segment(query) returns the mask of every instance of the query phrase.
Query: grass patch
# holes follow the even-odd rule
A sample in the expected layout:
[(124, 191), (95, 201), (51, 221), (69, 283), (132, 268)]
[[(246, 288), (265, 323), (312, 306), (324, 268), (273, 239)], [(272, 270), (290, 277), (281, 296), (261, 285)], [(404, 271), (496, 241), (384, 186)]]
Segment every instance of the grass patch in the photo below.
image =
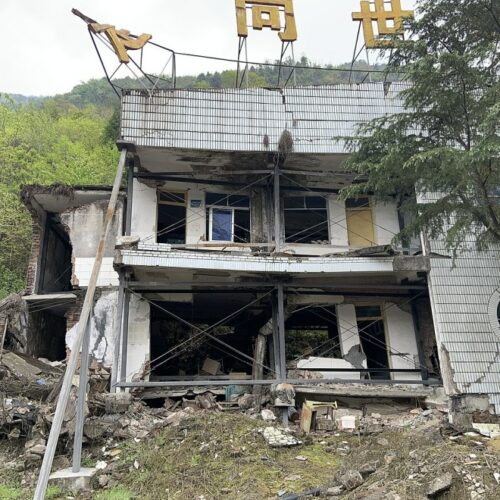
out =
[(23, 492), (21, 488), (10, 486), (0, 484), (0, 499), (5, 500), (18, 500), (22, 498), (23, 494)]
[[(136, 459), (141, 467), (126, 474), (122, 481), (137, 497), (147, 499), (168, 498), (172, 500), (192, 498), (202, 495), (209, 499), (217, 499), (221, 497), (255, 499), (275, 498), (278, 491), (298, 492), (330, 482), (338, 465), (334, 454), (326, 452), (324, 445), (314, 444), (284, 449), (271, 449), (255, 430), (264, 423), (241, 415), (199, 412), (192, 418), (181, 423), (180, 427), (170, 427), (162, 431), (153, 442), (126, 445), (122, 458), (123, 466), (131, 466)], [(297, 455), (307, 457), (306, 461), (296, 460)]]
[(132, 500), (136, 498), (128, 489), (121, 487), (116, 487), (107, 491), (98, 493), (93, 496), (93, 500)]

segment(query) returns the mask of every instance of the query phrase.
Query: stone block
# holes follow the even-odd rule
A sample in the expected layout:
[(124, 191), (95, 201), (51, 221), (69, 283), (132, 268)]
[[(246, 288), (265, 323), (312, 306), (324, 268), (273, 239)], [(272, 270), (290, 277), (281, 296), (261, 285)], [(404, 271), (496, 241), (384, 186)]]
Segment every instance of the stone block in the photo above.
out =
[(132, 400), (131, 393), (121, 392), (123, 393), (114, 393), (104, 394), (103, 396), (105, 403), (105, 409), (106, 413), (111, 414), (122, 414), (128, 411)]
[(76, 492), (84, 490), (91, 490), (91, 482), (97, 471), (95, 468), (81, 468), (79, 472), (73, 472), (71, 468), (70, 468), (57, 471), (50, 475), (49, 479), (49, 483), (57, 485), (63, 490), (71, 492)]

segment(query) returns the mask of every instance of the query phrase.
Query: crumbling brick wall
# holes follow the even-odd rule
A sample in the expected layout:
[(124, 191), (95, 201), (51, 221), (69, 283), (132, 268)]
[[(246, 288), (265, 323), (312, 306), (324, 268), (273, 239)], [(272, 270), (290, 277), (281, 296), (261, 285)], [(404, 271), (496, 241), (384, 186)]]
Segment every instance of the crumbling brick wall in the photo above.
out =
[(79, 294), (74, 302), (70, 306), (66, 312), (65, 315), (67, 321), (66, 325), (66, 329), (69, 330), (75, 326), (79, 321), (84, 300), (84, 294)]
[(31, 223), (32, 227), (32, 240), (31, 251), (28, 263), (26, 275), (26, 289), (25, 294), (30, 295), (36, 293), (36, 284), (38, 268), (39, 257), (41, 250), (41, 245), (43, 234), (43, 221), (41, 221), (37, 211), (28, 206), (27, 208), (30, 213), (32, 221)]

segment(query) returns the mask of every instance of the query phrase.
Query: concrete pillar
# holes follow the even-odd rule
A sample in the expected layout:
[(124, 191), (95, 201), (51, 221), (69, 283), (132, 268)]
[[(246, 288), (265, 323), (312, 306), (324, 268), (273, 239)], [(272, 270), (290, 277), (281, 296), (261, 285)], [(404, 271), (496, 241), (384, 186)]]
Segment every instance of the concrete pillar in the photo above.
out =
[[(389, 356), (389, 364), (392, 369), (413, 369), (418, 368), (419, 359), (418, 356), (418, 349), (413, 320), (411, 313), (404, 311), (395, 305), (390, 303), (385, 303), (385, 316), (386, 340), (389, 351), (394, 351)], [(419, 380), (422, 378), (420, 373), (398, 373), (392, 375), (392, 379)]]
[(384, 203), (386, 202), (373, 202), (373, 218), (375, 239), (378, 245), (386, 245), (390, 244), (395, 235), (400, 232), (400, 227), (396, 203), (392, 202)]
[(156, 242), (157, 223), (157, 196), (156, 189), (141, 183), (134, 178), (133, 185), (133, 202), (132, 207), (131, 236), (139, 236), (141, 240), (148, 238), (148, 242), (152, 243)]
[(206, 219), (205, 196), (205, 191), (200, 189), (198, 186), (193, 186), (187, 193), (187, 204), (186, 217), (187, 221), (186, 234), (186, 244), (196, 244), (204, 240), (208, 240), (208, 235), (206, 235)]
[(339, 199), (338, 195), (332, 195), (329, 199), (328, 207), (330, 240), (331, 245), (340, 247), (340, 250), (347, 250), (348, 244), (348, 236), (346, 216), (345, 203), (344, 201)]

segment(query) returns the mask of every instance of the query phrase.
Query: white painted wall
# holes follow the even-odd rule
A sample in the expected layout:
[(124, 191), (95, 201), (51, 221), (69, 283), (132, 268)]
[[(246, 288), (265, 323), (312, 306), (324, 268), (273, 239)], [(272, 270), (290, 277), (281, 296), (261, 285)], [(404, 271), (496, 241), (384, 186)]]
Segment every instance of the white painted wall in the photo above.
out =
[(133, 184), (132, 216), (131, 223), (131, 235), (140, 237), (141, 240), (148, 239), (149, 243), (156, 243), (157, 213), (157, 194), (156, 189), (148, 186), (134, 179)]
[[(73, 270), (72, 281), (73, 286), (87, 287), (89, 282), (104, 222), (108, 204), (107, 200), (102, 200), (76, 208), (67, 210), (60, 215), (62, 221), (68, 231), (72, 247)], [(103, 264), (99, 276), (97, 286), (118, 286), (118, 276), (113, 267), (113, 263), (116, 239), (122, 235), (123, 219), (123, 202), (119, 200), (108, 239), (105, 247)]]
[(329, 210), (329, 223), (330, 239), (331, 245), (340, 247), (338, 248), (344, 250), (348, 247), (348, 236), (346, 215), (345, 202), (336, 195), (331, 195), (329, 198), (329, 202), (328, 206)]
[(390, 244), (395, 235), (399, 233), (400, 229), (396, 203), (392, 202), (388, 202), (384, 203), (380, 202), (373, 202), (373, 216), (375, 239), (378, 245), (385, 245)]
[(320, 369), (326, 371), (314, 372), (316, 373), (320, 373), (324, 379), (356, 380), (360, 378), (360, 372), (335, 372), (334, 369), (351, 369), (355, 368), (352, 364), (342, 359), (315, 357), (310, 357), (297, 361), (297, 369), (302, 370)]
[[(386, 303), (384, 309), (386, 336), (387, 344), (390, 352), (393, 351), (389, 356), (389, 364), (392, 369), (412, 369), (419, 368), (418, 350), (412, 315), (408, 312), (404, 311), (394, 304), (390, 303)], [(392, 379), (421, 380), (421, 373), (397, 373), (392, 375)], [(404, 357), (397, 354), (398, 353), (404, 354)]]
[[(88, 258), (76, 257), (74, 265), (74, 274), (78, 282), (77, 285), (81, 287), (87, 287), (89, 283), (95, 259), (93, 258)], [(113, 267), (113, 257), (104, 257), (98, 278), (97, 287), (118, 286), (119, 282), (118, 274), (116, 272)]]
[[(196, 185), (189, 188), (187, 195), (187, 217), (186, 240), (186, 244), (196, 244), (206, 240), (206, 219), (205, 196), (205, 191)], [(191, 200), (201, 200), (201, 206), (197, 208), (191, 206)]]
[[(150, 360), (150, 306), (148, 302), (139, 298), (135, 295), (130, 295), (127, 355), (127, 373), (120, 376), (121, 380), (125, 377), (126, 381), (131, 381), (135, 373), (142, 375), (144, 364)], [(145, 380), (150, 379), (146, 375)]]

